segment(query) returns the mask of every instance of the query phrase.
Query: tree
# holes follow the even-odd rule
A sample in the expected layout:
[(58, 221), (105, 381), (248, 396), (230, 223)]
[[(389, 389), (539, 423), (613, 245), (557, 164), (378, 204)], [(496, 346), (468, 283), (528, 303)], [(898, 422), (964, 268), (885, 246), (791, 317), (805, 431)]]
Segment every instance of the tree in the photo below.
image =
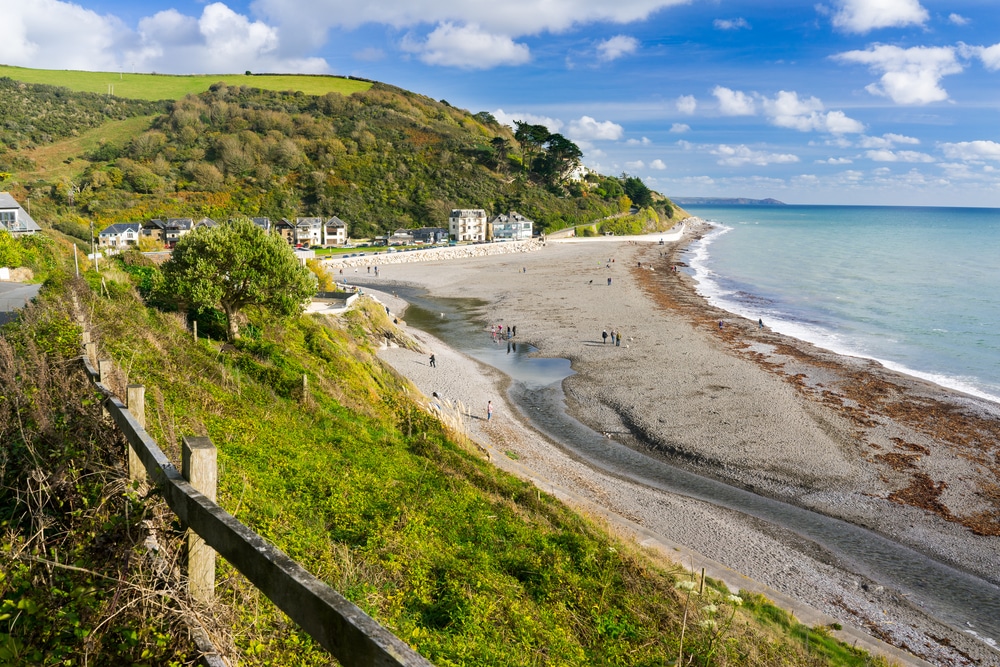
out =
[(550, 131), (543, 125), (535, 125), (525, 122), (519, 121), (515, 121), (516, 130), (514, 136), (521, 146), (522, 150), (522, 161), (525, 171), (531, 172), (531, 165), (533, 157), (541, 152), (545, 143), (550, 138)]
[(21, 266), (22, 258), (22, 253), (21, 248), (17, 240), (5, 229), (0, 229), (0, 267), (16, 268)]
[(639, 177), (631, 176), (623, 173), (622, 176), (623, 187), (625, 192), (629, 197), (633, 204), (641, 208), (652, 206), (653, 202), (651, 191)]
[(545, 142), (546, 153), (536, 162), (536, 170), (546, 183), (553, 185), (560, 182), (578, 165), (583, 153), (576, 144), (558, 133), (552, 133)]
[(247, 218), (239, 218), (222, 225), (199, 228), (179, 240), (170, 259), (163, 267), (168, 289), (193, 308), (220, 308), (226, 316), (228, 338), (238, 338), (237, 314), (244, 308), (251, 305), (263, 306), (279, 316), (291, 316), (301, 312), (305, 302), (316, 292), (316, 280), (308, 269), (299, 264), (287, 243), (278, 236), (269, 235)]

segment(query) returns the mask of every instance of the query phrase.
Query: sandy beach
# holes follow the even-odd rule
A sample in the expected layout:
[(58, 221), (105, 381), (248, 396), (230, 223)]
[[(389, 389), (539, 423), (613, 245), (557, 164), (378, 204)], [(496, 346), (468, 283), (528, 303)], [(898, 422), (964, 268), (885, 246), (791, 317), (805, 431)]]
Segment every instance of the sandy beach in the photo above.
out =
[[(537, 347), (537, 355), (570, 359), (574, 373), (562, 383), (568, 412), (615, 443), (743, 489), (862, 526), (994, 584), (1000, 583), (1000, 407), (889, 371), (867, 360), (835, 355), (706, 305), (683, 270), (683, 247), (706, 229), (694, 220), (680, 239), (663, 244), (623, 239), (548, 243), (534, 252), (381, 266), (376, 295), (402, 317), (403, 328), (424, 347), (421, 352), (389, 347), (380, 355), (429, 397), (436, 391), (442, 400), (461, 399), (461, 406), (451, 411), (496, 464), (535, 481), (540, 488), (607, 522), (612, 528), (693, 568), (704, 567), (734, 588), (762, 588), (808, 623), (829, 623), (812, 608), (845, 625), (844, 638), (866, 645), (863, 632), (927, 661), (896, 659), (918, 665), (1000, 665), (1000, 653), (972, 634), (975, 628), (959, 628), (931, 619), (916, 601), (855, 571), (796, 532), (713, 503), (662, 490), (585, 461), (535, 430), (507, 399), (508, 378), (454, 350), (427, 333), (405, 325), (405, 304), (390, 294), (402, 285), (420, 286), (436, 297), (477, 298), (486, 303), (475, 315), (483, 323), (516, 324), (518, 343)], [(621, 345), (603, 342), (604, 331), (621, 331)], [(493, 419), (485, 420), (487, 400), (494, 404)], [(433, 351), (437, 368), (427, 363)]]

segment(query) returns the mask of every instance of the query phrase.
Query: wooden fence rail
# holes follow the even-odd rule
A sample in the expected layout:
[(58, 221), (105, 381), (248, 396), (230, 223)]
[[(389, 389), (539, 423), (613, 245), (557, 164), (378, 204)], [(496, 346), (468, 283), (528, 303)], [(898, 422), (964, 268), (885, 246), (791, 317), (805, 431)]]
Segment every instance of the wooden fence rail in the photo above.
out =
[(155, 485), (160, 488), (166, 501), (178, 518), (210, 547), (229, 562), (316, 641), (346, 667), (430, 667), (430, 663), (339, 593), (307, 571), (285, 554), (248, 528), (193, 486), (169, 460), (145, 430), (141, 422), (102, 381), (102, 376), (95, 368), (95, 347), (86, 334), (84, 364), (92, 382), (105, 397), (104, 408), (125, 436), (131, 451)]

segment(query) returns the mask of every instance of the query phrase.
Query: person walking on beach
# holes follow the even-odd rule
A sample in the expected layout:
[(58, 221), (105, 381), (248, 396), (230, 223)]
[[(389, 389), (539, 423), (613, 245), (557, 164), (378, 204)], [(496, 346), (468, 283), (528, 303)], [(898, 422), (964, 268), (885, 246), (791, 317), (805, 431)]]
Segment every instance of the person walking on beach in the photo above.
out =
[(616, 334), (616, 340), (615, 344), (616, 346), (620, 346), (621, 340), (621, 331), (617, 329)]
[(607, 343), (608, 334), (607, 330), (603, 330), (602, 332), (603, 344)]
[(607, 281), (608, 286), (611, 286), (612, 282), (612, 278), (608, 276)]
[(429, 359), (429, 363), (430, 367), (435, 368), (436, 368), (436, 359), (434, 354), (431, 354)]
[(516, 326), (515, 324), (512, 328), (512, 334), (515, 338), (516, 336)]
[(763, 324), (762, 318), (759, 318), (758, 322), (759, 328), (759, 329), (763, 329), (764, 325)]
[(487, 412), (487, 421), (491, 421), (493, 410), (492, 401), (488, 401)]

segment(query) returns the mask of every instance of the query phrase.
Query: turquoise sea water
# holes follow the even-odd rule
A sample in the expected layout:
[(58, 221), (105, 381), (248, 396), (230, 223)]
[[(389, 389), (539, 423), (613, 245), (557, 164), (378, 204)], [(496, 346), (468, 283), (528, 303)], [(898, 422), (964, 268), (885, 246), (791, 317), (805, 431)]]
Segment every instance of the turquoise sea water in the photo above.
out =
[(805, 206), (745, 207), (686, 207), (692, 214), (717, 224), (715, 231), (691, 247), (687, 260), (699, 284), (699, 290), (713, 304), (756, 321), (759, 317), (772, 329), (840, 353), (876, 359), (888, 367), (1000, 403), (1000, 209), (897, 207)]

